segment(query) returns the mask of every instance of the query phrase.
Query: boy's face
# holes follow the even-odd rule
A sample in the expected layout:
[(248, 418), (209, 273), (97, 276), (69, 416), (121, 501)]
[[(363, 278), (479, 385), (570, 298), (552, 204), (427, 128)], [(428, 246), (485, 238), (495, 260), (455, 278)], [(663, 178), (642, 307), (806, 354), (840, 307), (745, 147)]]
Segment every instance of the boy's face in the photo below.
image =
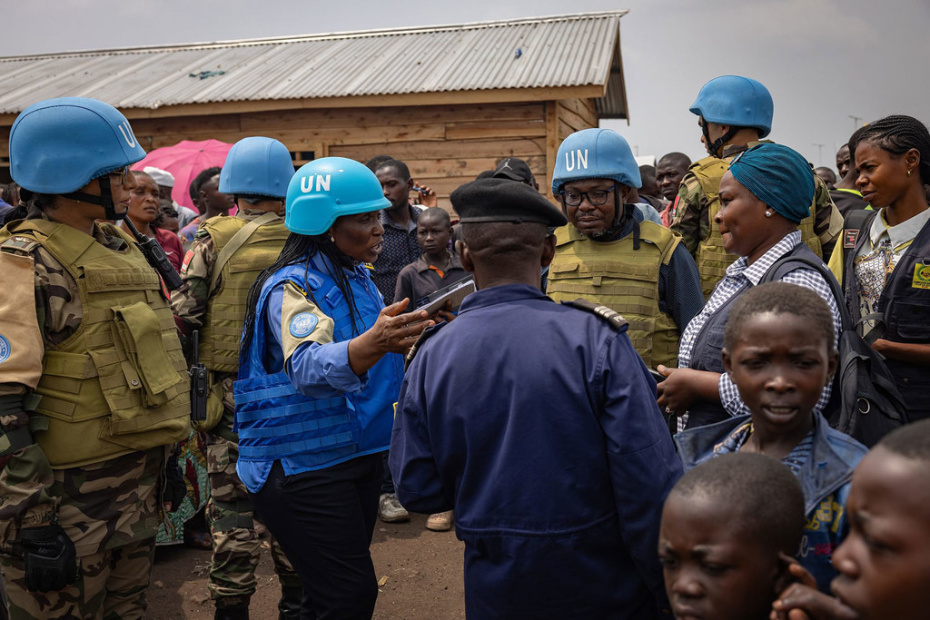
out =
[(723, 349), (724, 366), (751, 412), (754, 425), (770, 435), (783, 435), (811, 426), (811, 412), (836, 369), (838, 358), (826, 341), (826, 335), (807, 319), (790, 313), (778, 314), (767, 312), (751, 316), (745, 322), (731, 350)]
[(676, 620), (702, 620), (757, 620), (767, 618), (777, 591), (778, 582), (783, 573), (783, 565), (779, 560), (777, 551), (765, 548), (759, 541), (734, 526), (734, 514), (720, 499), (697, 495), (685, 497), (673, 492), (664, 505), (659, 541), (659, 556), (662, 563), (667, 592)]
[(830, 586), (843, 603), (857, 611), (861, 620), (907, 620), (927, 617), (930, 606), (930, 465), (877, 447), (866, 456), (854, 472), (851, 490), (846, 507), (850, 525), (849, 535), (834, 553), (833, 562), (839, 573)]
[(443, 252), (448, 248), (452, 233), (452, 229), (438, 218), (424, 215), (421, 215), (417, 223), (417, 236), (418, 244), (426, 254), (436, 255)]

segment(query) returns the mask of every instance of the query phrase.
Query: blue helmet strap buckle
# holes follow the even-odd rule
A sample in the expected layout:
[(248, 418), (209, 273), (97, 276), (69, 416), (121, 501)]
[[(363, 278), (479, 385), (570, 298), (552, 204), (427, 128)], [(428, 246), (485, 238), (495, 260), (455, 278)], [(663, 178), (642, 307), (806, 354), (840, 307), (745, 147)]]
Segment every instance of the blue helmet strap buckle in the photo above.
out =
[(109, 174), (97, 178), (101, 191), (100, 197), (93, 195), (78, 191), (61, 195), (65, 197), (79, 201), (98, 205), (104, 208), (107, 220), (116, 221), (123, 220), (127, 213), (116, 213), (113, 201), (110, 183)]

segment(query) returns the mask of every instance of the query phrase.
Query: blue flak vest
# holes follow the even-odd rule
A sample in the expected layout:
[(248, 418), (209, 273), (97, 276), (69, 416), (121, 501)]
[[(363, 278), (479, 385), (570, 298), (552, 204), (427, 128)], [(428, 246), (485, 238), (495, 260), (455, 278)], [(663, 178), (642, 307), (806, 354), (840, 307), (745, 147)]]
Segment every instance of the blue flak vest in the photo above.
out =
[[(258, 302), (254, 329), (245, 363), (240, 363), (239, 380), (234, 384), (235, 406), (235, 429), (239, 437), (239, 458), (245, 461), (272, 461), (290, 456), (299, 462), (299, 472), (320, 469), (360, 456), (386, 450), (389, 446), (394, 409), (403, 375), (403, 363), (400, 355), (388, 353), (368, 371), (368, 384), (363, 390), (326, 399), (315, 399), (299, 393), (284, 370), (269, 375), (263, 363), (267, 344), (265, 314), (271, 291), (287, 280), (312, 293), (318, 307), (335, 321), (333, 342), (350, 340), (354, 336), (349, 304), (330, 275), (311, 269), (305, 273), (304, 265), (291, 265), (278, 271), (265, 282)], [(383, 306), (380, 295), (369, 277), (358, 271), (349, 279), (360, 318), (357, 334), (361, 334), (374, 324)]]

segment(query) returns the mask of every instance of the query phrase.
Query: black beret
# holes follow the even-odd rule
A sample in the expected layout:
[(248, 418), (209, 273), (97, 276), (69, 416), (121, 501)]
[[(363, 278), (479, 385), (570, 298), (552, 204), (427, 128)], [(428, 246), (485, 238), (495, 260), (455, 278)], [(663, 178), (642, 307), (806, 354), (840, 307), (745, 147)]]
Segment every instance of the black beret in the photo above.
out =
[(541, 223), (550, 227), (567, 225), (567, 219), (560, 209), (553, 205), (536, 190), (528, 185), (501, 178), (486, 178), (470, 182), (453, 191), (450, 197), (454, 210), (460, 217), (461, 223), (476, 222), (486, 222)]

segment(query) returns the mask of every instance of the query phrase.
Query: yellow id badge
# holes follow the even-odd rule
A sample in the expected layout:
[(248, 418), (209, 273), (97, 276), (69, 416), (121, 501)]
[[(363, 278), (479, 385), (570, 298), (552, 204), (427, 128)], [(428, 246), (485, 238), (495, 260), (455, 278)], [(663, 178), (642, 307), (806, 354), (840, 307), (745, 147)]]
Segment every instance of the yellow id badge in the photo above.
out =
[(920, 263), (916, 263), (911, 287), (930, 290), (930, 265)]

